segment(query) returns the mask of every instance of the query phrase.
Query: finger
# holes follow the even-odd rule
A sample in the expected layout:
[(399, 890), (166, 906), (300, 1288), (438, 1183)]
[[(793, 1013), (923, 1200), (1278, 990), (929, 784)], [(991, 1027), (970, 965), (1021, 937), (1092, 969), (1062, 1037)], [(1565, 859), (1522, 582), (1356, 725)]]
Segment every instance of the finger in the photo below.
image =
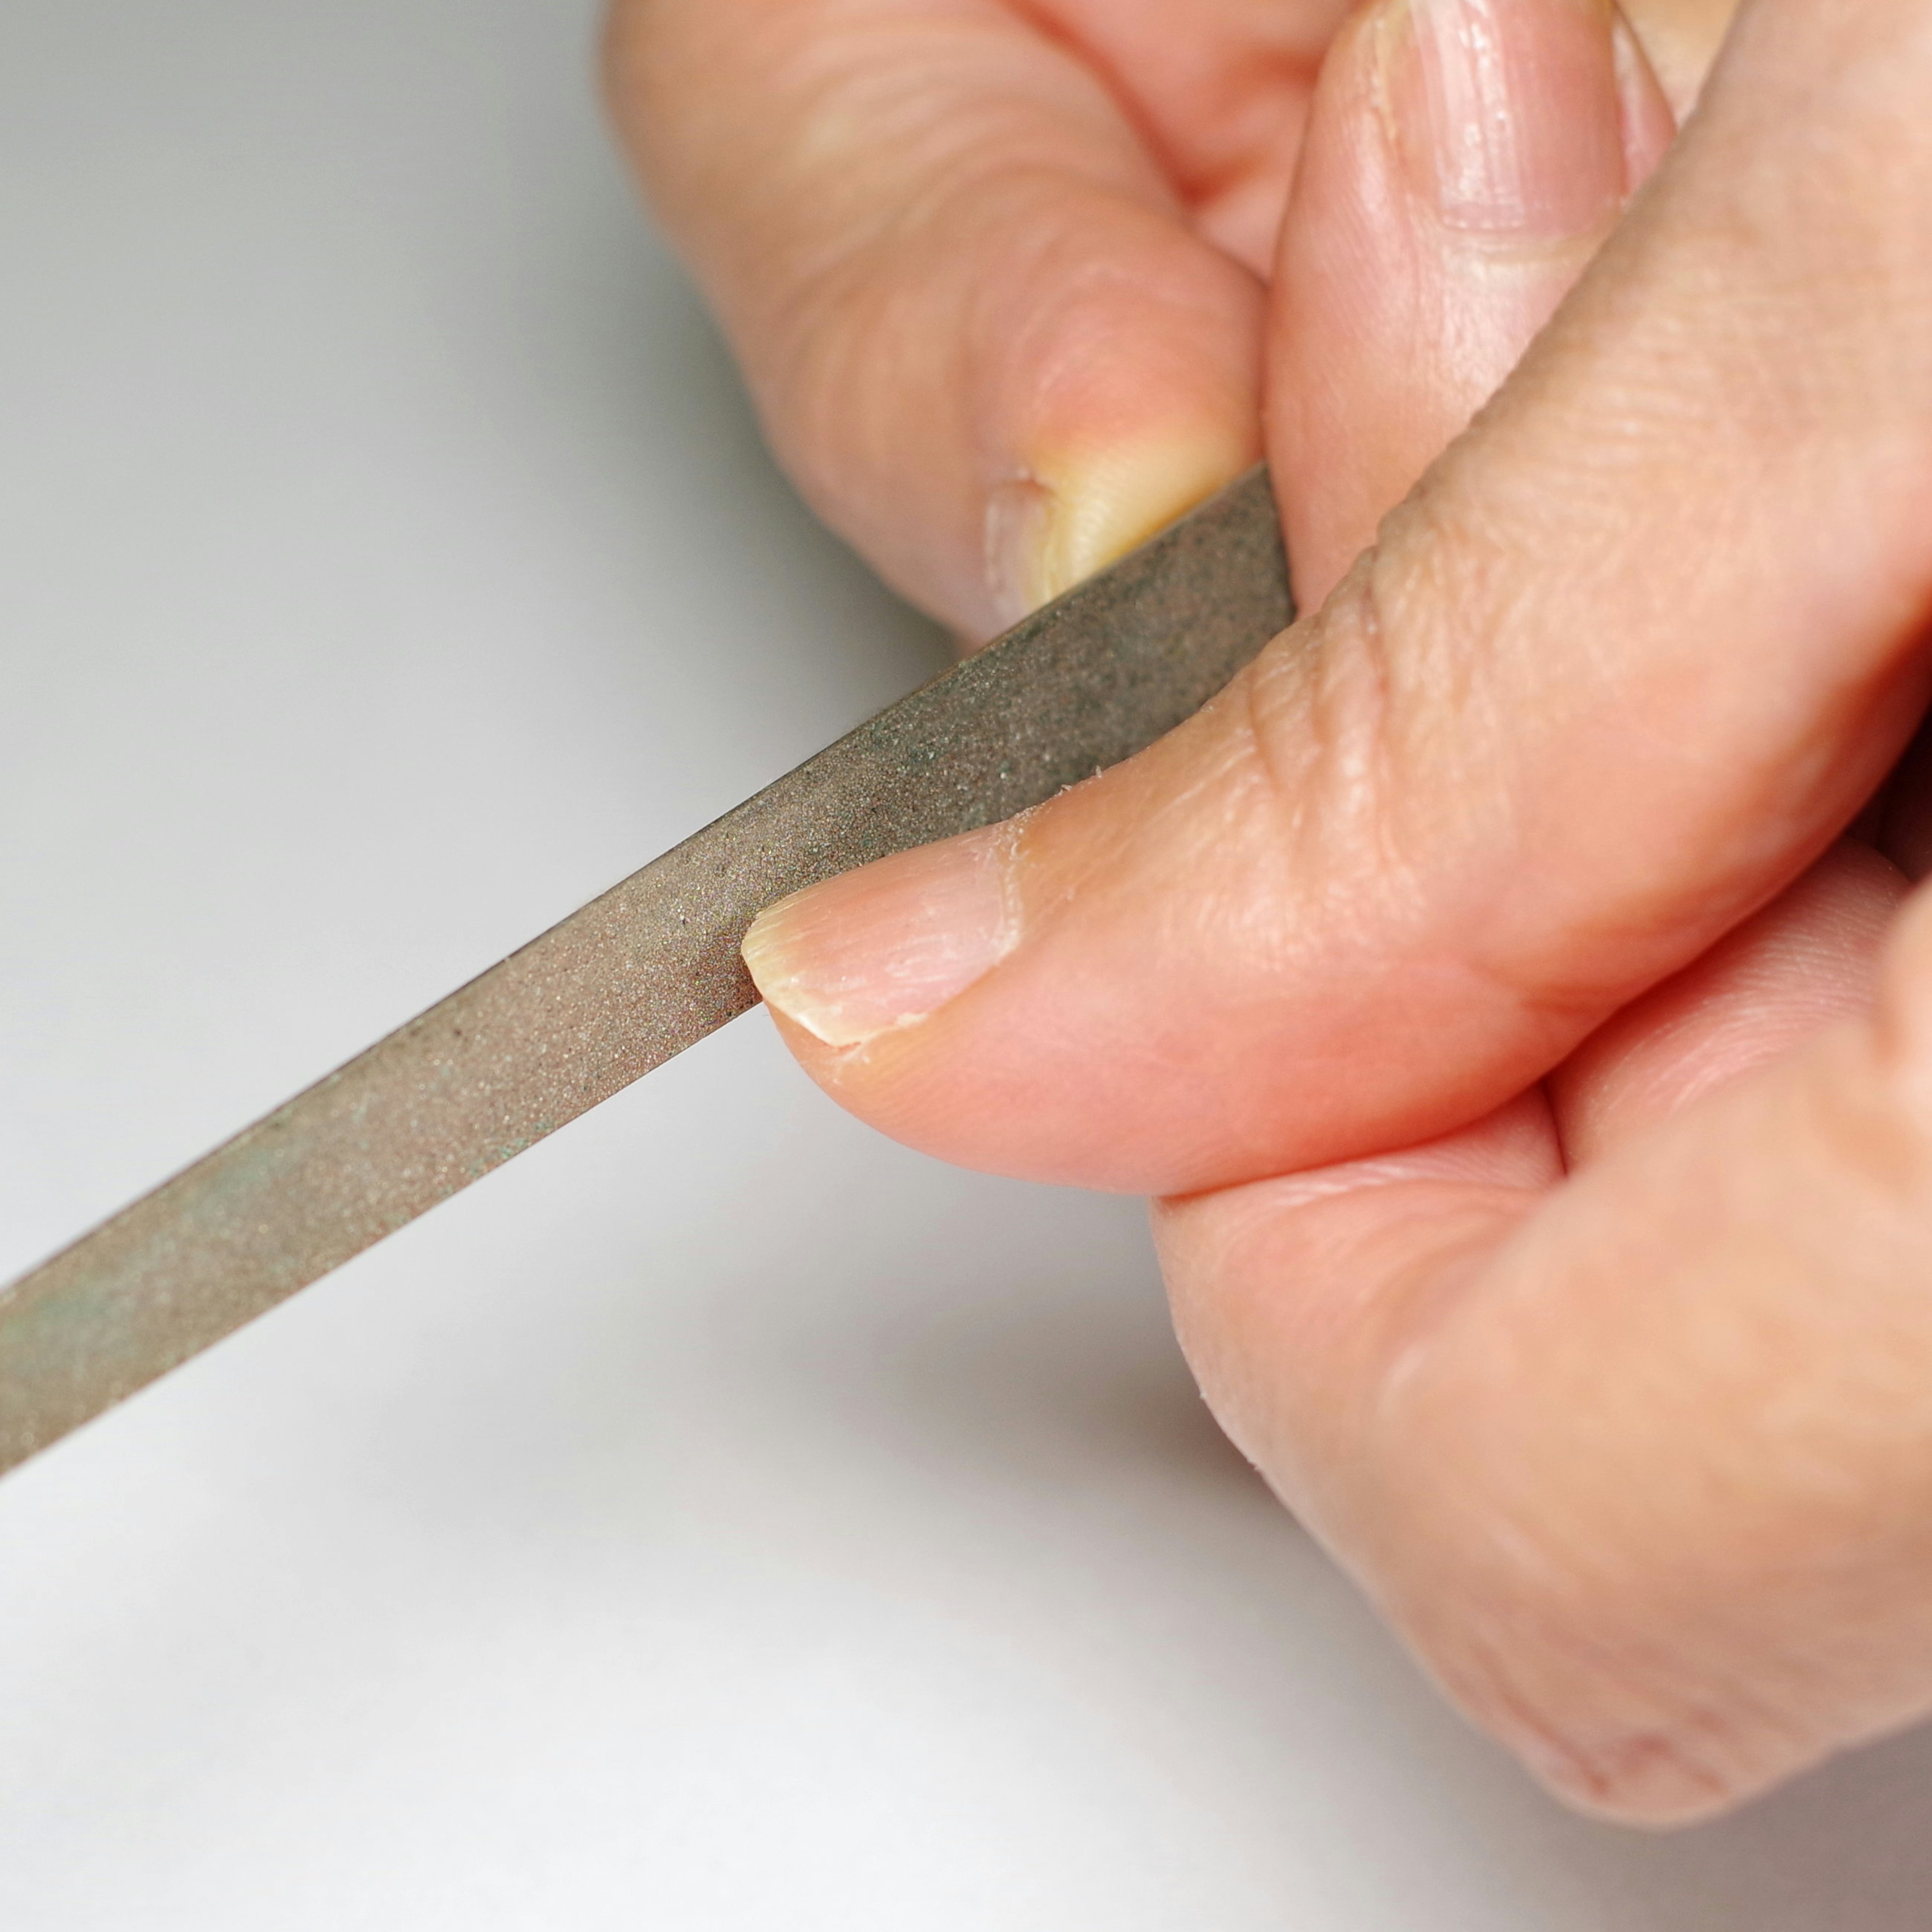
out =
[(1269, 268), (1323, 53), (1353, 0), (1033, 0), (1032, 14), (1081, 50), (1124, 96), (1198, 231), (1263, 277)]
[(902, 590), (964, 632), (987, 636), (1147, 535), (1255, 460), (1262, 290), (1256, 276), (1192, 231), (1174, 186), (1103, 80), (1073, 47), (985, 0), (632, 0), (614, 14), (609, 65), (616, 114), (667, 226), (693, 263), (727, 328), (778, 453), (814, 504)]
[[(1414, 494), (1340, 592), (1199, 717), (1142, 757), (1060, 798), (1016, 827), (886, 862), (766, 915), (746, 954), (806, 1065), (840, 1099), (888, 1131), (968, 1165), (1149, 1192), (1186, 1191), (1429, 1138), (1492, 1111), (1636, 996), (1684, 966), (1805, 868), (1875, 788), (1921, 706), (1932, 562), (1921, 508), (1932, 483), (1932, 367), (1901, 320), (1932, 308), (1932, 134), (1922, 110), (1932, 55), (1907, 0), (1822, 10), (1768, 0), (1746, 17), (1690, 130), (1500, 396)], [(944, 961), (911, 986), (895, 962)]]
[(1737, 9), (1738, 0), (1624, 0), (1625, 8), (1676, 116), (1681, 120), (1694, 105)]
[(1835, 1022), (1858, 1016), (1869, 1009), (1883, 944), (1909, 888), (1904, 875), (1888, 860), (1858, 841), (1842, 839), (1801, 879), (1686, 969), (1616, 1015), (1552, 1074), (1547, 1082), (1554, 1120), (1568, 1163), (1579, 1165), (1760, 1066), (1778, 1060)]
[(1502, 383), (1608, 234), (1630, 194), (1652, 172), (1676, 131), (1669, 109), (1626, 22), (1606, 0), (1522, 7), (1510, 0), (1433, 0), (1433, 4), (1367, 9), (1342, 31), (1326, 63), (1280, 254), (1270, 310), (1268, 408), (1270, 451), (1300, 604), (1316, 609), (1373, 538), (1376, 526)]
[(1922, 898), (1888, 952), (1876, 1010), (1615, 1150), (1529, 1212), (1532, 1196), (1504, 1177), (1409, 1176), (1323, 1191), (1318, 1178), (1264, 1183), (1170, 1207), (1160, 1230), (1180, 1330), (1205, 1392), (1237, 1441), (1359, 1575), (1456, 1700), (1575, 1803), (1624, 1820), (1667, 1822), (1708, 1814), (1825, 1756), (1932, 1711), (1932, 903)]
[[(1385, 9), (1360, 14), (1330, 48), (1292, 208), (1282, 234), (1270, 316), (1270, 443), (1300, 602), (1317, 606), (1372, 538), (1375, 526), (1496, 389), (1606, 236), (1624, 202), (1660, 160), (1676, 130), (1669, 107), (1623, 16), (1606, 8), (1551, 8), (1498, 53), (1523, 67), (1526, 111), (1479, 160), (1474, 206), (1438, 196), (1433, 157), (1401, 139), (1402, 116), (1387, 141), (1349, 138), (1380, 119), (1394, 18)], [(1878, 947), (1904, 881), (1868, 851), (1846, 848), (1697, 964), (1612, 1021), (1552, 1082), (1555, 1123), (1568, 1159), (1586, 1159), (1613, 1138), (1770, 1059), (1868, 998)], [(1680, 57), (1718, 23), (1710, 9), (1652, 8), (1648, 25)], [(1438, 139), (1454, 132), (1437, 82), (1407, 122)], [(1424, 33), (1454, 31), (1454, 17), (1438, 13)], [(1462, 30), (1490, 28), (1490, 16), (1474, 11)]]

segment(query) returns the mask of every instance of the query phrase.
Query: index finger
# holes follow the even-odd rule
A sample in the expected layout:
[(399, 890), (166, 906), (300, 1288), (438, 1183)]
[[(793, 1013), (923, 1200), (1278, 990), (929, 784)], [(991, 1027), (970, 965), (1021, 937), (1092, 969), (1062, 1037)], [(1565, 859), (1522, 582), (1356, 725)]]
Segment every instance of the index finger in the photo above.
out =
[(1168, 171), (1093, 63), (994, 0), (625, 0), (613, 14), (609, 70), (616, 113), (660, 213), (712, 298), (742, 364), (778, 453), (815, 506), (904, 592), (968, 634), (990, 634), (1156, 529), (1256, 459), (1262, 290), (1256, 274), (1196, 232)]

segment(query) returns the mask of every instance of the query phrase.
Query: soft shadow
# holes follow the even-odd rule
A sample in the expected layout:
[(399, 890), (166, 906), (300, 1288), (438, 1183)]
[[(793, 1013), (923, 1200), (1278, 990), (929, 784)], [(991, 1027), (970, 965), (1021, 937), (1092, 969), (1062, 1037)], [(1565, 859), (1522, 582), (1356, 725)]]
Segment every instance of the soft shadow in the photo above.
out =
[[(1906, 1932), (1932, 1919), (1932, 1730), (1853, 1754), (1726, 1820), (1679, 1834), (1641, 1834), (1579, 1819), (1563, 1810), (1448, 1709), (1348, 1584), (1288, 1520), (1211, 1420), (1172, 1339), (1137, 1208), (1118, 1202), (1076, 1202), (988, 1183), (978, 1199), (937, 1200), (914, 1260), (902, 1240), (868, 1238), (863, 1216), (821, 1196), (797, 1237), (839, 1252), (841, 1288), (800, 1309), (796, 1283), (743, 1282), (730, 1330), (737, 1372), (754, 1375), (800, 1435), (851, 1434), (869, 1455), (931, 1479), (934, 1507), (990, 1484), (1005, 1496), (1010, 1542), (1077, 1565), (1082, 1515), (1128, 1508), (1139, 1544), (1128, 1609), (1104, 1538), (1092, 1545), (1094, 1614), (1112, 1626), (1112, 1690), (1124, 1713), (1146, 1706), (1148, 1683), (1185, 1677), (1193, 1742), (1214, 1738), (1231, 1817), (1252, 1803), (1254, 1780), (1282, 1776), (1292, 1804), (1316, 1737), (1326, 1802), (1408, 1815), (1432, 1858), (1510, 1916), (1550, 1932)], [(1242, 1855), (1267, 1866), (1282, 1843), (1260, 1826), (1244, 1833)], [(772, 1211), (770, 1191), (754, 1186), (745, 1204)], [(1085, 1640), (1069, 1667), (1093, 1667)], [(1015, 1245), (1036, 1258), (1013, 1271)]]

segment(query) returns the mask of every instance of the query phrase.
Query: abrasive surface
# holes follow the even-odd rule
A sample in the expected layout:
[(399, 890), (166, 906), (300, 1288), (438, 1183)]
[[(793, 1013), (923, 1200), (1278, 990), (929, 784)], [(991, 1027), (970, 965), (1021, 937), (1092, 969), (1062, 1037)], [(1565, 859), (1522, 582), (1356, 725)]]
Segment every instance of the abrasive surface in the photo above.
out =
[(1256, 470), (1119, 563), (830, 747), (241, 1133), (0, 1293), (0, 1471), (20, 1462), (448, 1197), (757, 1003), (738, 950), (750, 920), (776, 898), (871, 860), (1009, 817), (1139, 750), (1196, 711), (1291, 620), (1286, 567), (1265, 472)]

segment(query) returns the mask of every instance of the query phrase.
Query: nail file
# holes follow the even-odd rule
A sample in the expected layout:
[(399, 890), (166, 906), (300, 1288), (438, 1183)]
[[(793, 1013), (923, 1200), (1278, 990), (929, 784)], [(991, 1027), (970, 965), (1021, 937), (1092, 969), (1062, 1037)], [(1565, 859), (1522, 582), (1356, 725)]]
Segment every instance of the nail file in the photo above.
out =
[(1197, 710), (1292, 619), (1286, 564), (1266, 471), (1257, 469), (1115, 565), (837, 742), (0, 1291), (0, 1472), (9, 1469), (456, 1192), (758, 1003), (738, 951), (751, 919), (775, 900), (871, 860), (1010, 817), (1138, 751)]

